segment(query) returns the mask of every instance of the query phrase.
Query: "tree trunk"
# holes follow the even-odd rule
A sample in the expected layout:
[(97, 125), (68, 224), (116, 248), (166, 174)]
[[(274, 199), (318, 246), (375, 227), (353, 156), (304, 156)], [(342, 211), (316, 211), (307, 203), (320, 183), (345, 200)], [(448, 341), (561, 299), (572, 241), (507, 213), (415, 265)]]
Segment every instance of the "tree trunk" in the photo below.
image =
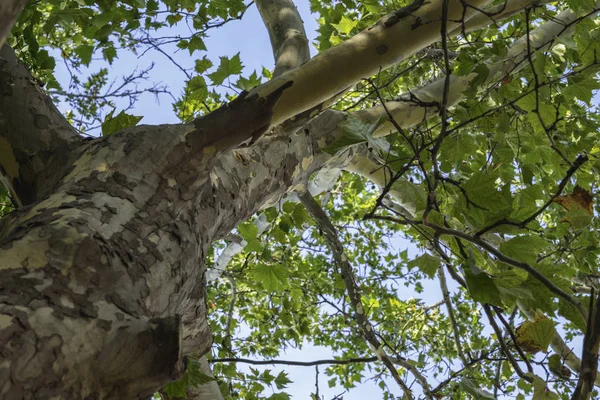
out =
[[(316, 152), (318, 139), (324, 146), (336, 139), (337, 124), (345, 115), (331, 111), (318, 120), (326, 122), (322, 137), (308, 135), (312, 127), (291, 136), (284, 134), (269, 136), (252, 147), (228, 151), (232, 140), (219, 141), (207, 147), (190, 131), (202, 133), (204, 138), (215, 137), (219, 131), (231, 136), (249, 137), (268, 120), (269, 101), (261, 101), (257, 111), (255, 99), (245, 99), (196, 122), (196, 127), (181, 125), (133, 128), (105, 138), (83, 143), (76, 149), (81, 155), (51, 195), (31, 206), (18, 210), (0, 220), (0, 249), (2, 256), (0, 287), (0, 339), (3, 344), (0, 372), (3, 398), (144, 398), (184, 372), (184, 355), (193, 352), (205, 353), (211, 345), (211, 337), (206, 320), (204, 293), (204, 257), (210, 245), (259, 209), (278, 200), (290, 188), (306, 184), (308, 177), (330, 157)], [(250, 115), (239, 110), (254, 110)]]

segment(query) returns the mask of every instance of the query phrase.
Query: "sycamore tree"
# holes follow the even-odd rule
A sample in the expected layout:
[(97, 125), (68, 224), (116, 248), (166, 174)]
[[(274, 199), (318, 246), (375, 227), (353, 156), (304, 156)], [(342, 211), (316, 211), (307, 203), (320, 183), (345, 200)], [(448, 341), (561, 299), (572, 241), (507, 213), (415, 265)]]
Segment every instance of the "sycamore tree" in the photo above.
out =
[[(320, 25), (315, 43), (308, 42), (301, 18), (291, 0), (55, 0), (39, 1), (5, 0), (0, 3), (0, 165), (0, 397), (8, 399), (289, 398), (285, 370), (240, 368), (240, 364), (295, 364), (279, 357), (285, 348), (312, 345), (330, 347), (336, 358), (300, 363), (316, 370), (315, 398), (321, 398), (318, 382), (350, 389), (369, 379), (380, 384), (380, 398), (425, 399), (588, 399), (597, 395), (600, 312), (596, 191), (600, 177), (599, 116), (594, 94), (599, 85), (600, 5), (592, 0), (514, 0), (310, 1)], [(172, 60), (185, 78), (184, 93), (173, 93), (173, 109), (182, 123), (147, 126), (118, 106), (127, 98), (131, 107), (144, 91), (166, 93), (167, 87), (138, 85), (148, 74), (147, 65), (111, 85), (106, 67), (87, 75), (85, 66), (112, 63), (120, 54), (149, 52)], [(204, 42), (214, 29), (242, 17), (249, 7), (257, 7), (271, 40), (275, 64), (265, 59), (263, 72), (245, 71), (240, 56), (222, 57), (214, 66)], [(69, 82), (59, 82), (53, 71), (60, 61), (73, 73)], [(171, 57), (169, 46), (176, 46), (191, 61), (183, 66)], [(397, 243), (409, 243), (417, 252), (397, 248)], [(441, 301), (433, 304), (420, 300), (437, 295)], [(319, 55), (310, 58), (309, 45), (315, 45)], [(56, 102), (72, 110), (62, 115)]]

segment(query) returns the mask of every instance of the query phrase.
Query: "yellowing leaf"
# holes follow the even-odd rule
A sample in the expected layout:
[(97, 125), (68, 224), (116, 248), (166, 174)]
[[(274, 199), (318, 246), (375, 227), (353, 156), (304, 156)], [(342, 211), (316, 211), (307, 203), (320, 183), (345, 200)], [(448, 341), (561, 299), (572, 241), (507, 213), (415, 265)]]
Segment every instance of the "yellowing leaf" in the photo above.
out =
[(543, 316), (537, 318), (533, 321), (526, 321), (516, 329), (516, 341), (523, 351), (531, 353), (536, 353), (540, 351), (545, 351), (550, 343), (556, 331), (555, 332), (554, 322)]

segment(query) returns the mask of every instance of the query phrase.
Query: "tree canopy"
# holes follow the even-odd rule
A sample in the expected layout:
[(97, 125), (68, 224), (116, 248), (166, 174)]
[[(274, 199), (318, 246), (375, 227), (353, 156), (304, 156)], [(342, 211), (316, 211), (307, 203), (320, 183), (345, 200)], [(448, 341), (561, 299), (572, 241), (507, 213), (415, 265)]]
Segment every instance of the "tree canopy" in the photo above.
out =
[[(225, 399), (288, 399), (286, 366), (295, 363), (282, 355), (285, 349), (315, 345), (330, 348), (336, 357), (306, 362), (307, 368), (317, 368), (317, 387), (337, 386), (349, 391), (371, 379), (380, 387), (379, 399), (431, 399), (584, 399), (596, 395), (600, 332), (599, 209), (596, 200), (600, 179), (600, 113), (597, 95), (600, 84), (600, 4), (591, 0), (544, 1), (532, 0), (460, 1), (310, 0), (310, 8), (319, 25), (315, 40), (309, 43), (292, 1), (192, 0), (46, 0), (27, 3), (6, 41), (44, 92), (65, 110), (67, 122), (91, 143), (129, 134), (143, 117), (135, 102), (146, 92), (171, 98), (173, 111), (184, 127), (245, 108), (262, 117), (262, 108), (250, 108), (243, 102), (258, 98), (272, 108), (253, 132), (258, 134), (218, 147), (223, 139), (210, 137), (190, 150), (206, 153), (217, 142), (216, 157), (226, 153), (250, 170), (244, 182), (260, 182), (269, 170), (253, 167), (252, 154), (237, 145), (260, 146), (272, 137), (289, 136), (289, 146), (313, 146), (316, 152), (285, 163), (294, 179), (306, 171), (310, 179), (280, 189), (256, 204), (244, 200), (239, 207), (247, 207), (229, 234), (210, 234), (210, 248), (195, 255), (206, 262), (206, 313), (214, 341), (207, 356), (189, 350), (185, 373), (155, 394), (166, 398), (191, 397), (212, 379), (200, 364), (207, 360)], [(276, 63), (264, 59), (262, 71), (248, 71), (239, 55), (224, 56), (204, 43), (214, 30), (242, 18), (249, 7), (258, 7), (270, 36)], [(14, 240), (20, 221), (7, 219), (50, 196), (52, 190), (40, 184), (29, 190), (23, 178), (15, 185), (23, 155), (12, 154), (9, 134), (0, 135), (0, 159), (4, 187), (0, 185), (0, 235), (0, 246)], [(164, 84), (147, 84), (151, 66), (144, 65), (113, 83), (109, 66), (122, 54), (147, 52), (169, 59), (185, 81), (183, 93), (171, 93)], [(237, 183), (238, 163), (218, 161), (201, 166), (212, 174), (206, 185)], [(69, 81), (57, 79), (55, 68), (62, 62), (71, 73)], [(171, 57), (175, 48), (189, 60), (184, 66)], [(157, 139), (153, 155), (160, 159), (163, 142)], [(7, 120), (8, 104), (2, 102), (0, 115)], [(240, 112), (240, 125), (254, 123)], [(84, 169), (85, 157), (72, 164)], [(319, 53), (310, 59), (309, 44)], [(269, 368), (254, 369), (263, 361)], [(214, 207), (225, 211), (227, 202)]]

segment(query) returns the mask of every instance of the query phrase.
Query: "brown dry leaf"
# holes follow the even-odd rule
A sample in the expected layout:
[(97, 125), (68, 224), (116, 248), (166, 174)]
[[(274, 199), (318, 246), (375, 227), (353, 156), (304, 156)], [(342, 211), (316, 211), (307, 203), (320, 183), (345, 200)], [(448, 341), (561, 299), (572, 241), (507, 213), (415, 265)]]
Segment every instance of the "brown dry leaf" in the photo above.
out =
[(569, 223), (574, 229), (581, 229), (589, 224), (593, 215), (593, 197), (591, 193), (577, 185), (572, 194), (569, 194), (555, 197), (553, 201), (567, 210), (567, 215), (560, 221)]

